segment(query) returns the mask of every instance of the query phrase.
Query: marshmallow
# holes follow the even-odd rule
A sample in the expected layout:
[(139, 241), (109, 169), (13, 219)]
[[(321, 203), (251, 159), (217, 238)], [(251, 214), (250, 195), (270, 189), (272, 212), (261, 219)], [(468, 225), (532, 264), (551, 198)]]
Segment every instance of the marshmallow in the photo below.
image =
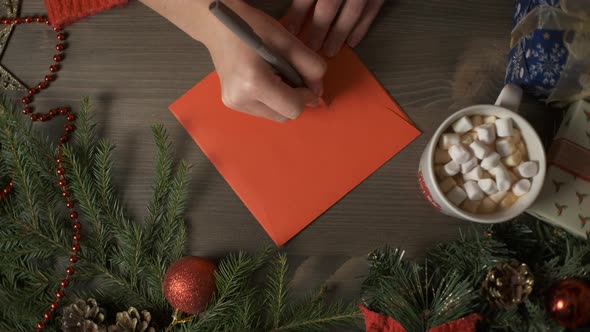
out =
[(515, 195), (519, 197), (524, 195), (529, 192), (531, 187), (531, 183), (530, 180), (526, 179), (521, 179), (512, 186), (512, 191)]
[(452, 190), (448, 192), (446, 197), (448, 198), (451, 203), (457, 206), (458, 206), (467, 198), (467, 194), (465, 192), (461, 187), (457, 186), (452, 189)]
[(507, 194), (507, 192), (505, 191), (500, 191), (495, 194), (490, 195), (489, 198), (497, 204), (499, 204), (504, 198)]
[(477, 134), (474, 132), (468, 132), (461, 137), (461, 144), (468, 146), (469, 145), (476, 140), (477, 140)]
[(472, 180), (476, 181), (481, 179), (482, 177), (482, 170), (480, 166), (477, 166), (470, 171), (464, 174), (463, 175), (463, 180), (467, 181)]
[(449, 148), (449, 153), (452, 159), (459, 164), (461, 164), (468, 161), (471, 157), (469, 150), (462, 145), (454, 145)]
[(477, 182), (473, 181), (466, 181), (463, 187), (466, 193), (468, 198), (471, 200), (481, 200), (485, 197), (484, 193), (479, 186)]
[(475, 214), (478, 213), (479, 208), (481, 204), (481, 200), (474, 200), (466, 199), (460, 206), (461, 209), (467, 212)]
[(481, 189), (484, 193), (488, 195), (492, 195), (498, 192), (497, 186), (495, 181), (491, 179), (482, 179), (478, 181), (478, 184)]
[(495, 121), (496, 133), (498, 137), (508, 137), (513, 135), (513, 128), (512, 119), (510, 118), (501, 118), (503, 119), (498, 119)]
[(522, 161), (522, 155), (520, 151), (516, 150), (514, 153), (507, 157), (502, 159), (503, 164), (504, 164), (509, 167), (515, 167), (519, 165)]
[(496, 183), (498, 191), (507, 191), (510, 189), (512, 182), (510, 175), (508, 170), (507, 170), (502, 166), (497, 166), (491, 170), (492, 175), (494, 175), (496, 179)]
[(461, 168), (459, 164), (452, 160), (450, 162), (446, 163), (443, 167), (444, 174), (447, 176), (453, 176), (459, 173), (459, 172)]
[(496, 150), (498, 154), (502, 157), (507, 157), (514, 153), (516, 151), (516, 147), (514, 143), (509, 139), (505, 139), (507, 140), (497, 140), (496, 143)]
[(492, 115), (493, 116), (485, 116), (483, 119), (484, 123), (486, 124), (490, 123), (488, 124), (494, 124), (497, 118), (496, 117)]
[(474, 157), (472, 158), (466, 162), (461, 164), (460, 166), (461, 168), (461, 173), (464, 174), (470, 171), (479, 164), (476, 158)]
[(491, 152), (490, 154), (481, 161), (480, 166), (484, 169), (489, 171), (500, 163), (501, 158), (499, 154), (495, 152)]
[(449, 156), (448, 151), (441, 149), (437, 148), (435, 151), (434, 158), (434, 163), (437, 164), (444, 164), (450, 161), (451, 159), (450, 154)]
[(460, 135), (455, 133), (447, 133), (442, 135), (439, 143), (439, 147), (445, 150), (448, 150), (451, 146), (460, 144)]
[(457, 186), (457, 182), (455, 181), (453, 177), (449, 177), (439, 183), (439, 186), (442, 192), (447, 193), (453, 188)]
[(476, 158), (481, 160), (485, 158), (489, 152), (489, 148), (481, 142), (479, 141), (475, 141), (469, 145), (472, 151)]
[(499, 203), (499, 207), (502, 209), (506, 209), (511, 207), (518, 199), (518, 197), (512, 193), (510, 192), (506, 194), (506, 195)]
[(478, 140), (488, 145), (493, 144), (496, 139), (495, 127), (493, 124), (487, 123), (475, 128), (475, 130), (478, 136)]
[(533, 161), (525, 161), (518, 166), (517, 171), (520, 176), (524, 178), (531, 178), (538, 174), (539, 168), (537, 163)]
[(467, 116), (463, 116), (452, 125), (454, 132), (462, 134), (463, 133), (470, 131), (473, 127), (473, 125), (471, 121)]
[(475, 115), (471, 117), (472, 126), (477, 127), (483, 124), (483, 117), (480, 115)]
[(492, 200), (488, 197), (485, 197), (481, 202), (478, 212), (484, 214), (488, 214), (492, 213), (496, 211), (497, 203)]

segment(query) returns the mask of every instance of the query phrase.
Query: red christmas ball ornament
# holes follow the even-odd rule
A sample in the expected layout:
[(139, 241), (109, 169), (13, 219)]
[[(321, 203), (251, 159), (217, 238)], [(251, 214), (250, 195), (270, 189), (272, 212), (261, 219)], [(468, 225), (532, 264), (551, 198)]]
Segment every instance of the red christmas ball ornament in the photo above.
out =
[(176, 309), (189, 314), (195, 314), (205, 310), (212, 296), (216, 289), (215, 282), (215, 276), (216, 266), (210, 261), (206, 259), (194, 256), (188, 256), (180, 259), (173, 263), (168, 269), (164, 277), (163, 286), (165, 296), (169, 303)]
[(548, 313), (553, 319), (563, 326), (569, 328), (581, 327), (590, 322), (590, 288), (582, 282), (573, 278), (569, 278), (560, 281), (554, 284), (549, 291), (545, 299), (545, 306)]

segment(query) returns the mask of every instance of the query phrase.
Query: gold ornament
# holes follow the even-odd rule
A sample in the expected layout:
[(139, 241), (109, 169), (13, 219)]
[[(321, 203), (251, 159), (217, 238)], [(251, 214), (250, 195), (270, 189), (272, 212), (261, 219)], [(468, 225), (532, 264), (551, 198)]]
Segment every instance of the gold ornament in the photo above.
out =
[(490, 269), (482, 285), (482, 293), (487, 297), (490, 302), (500, 308), (511, 308), (525, 301), (532, 292), (534, 284), (534, 278), (529, 268), (525, 263), (521, 263), (514, 259), (507, 262), (500, 263)]

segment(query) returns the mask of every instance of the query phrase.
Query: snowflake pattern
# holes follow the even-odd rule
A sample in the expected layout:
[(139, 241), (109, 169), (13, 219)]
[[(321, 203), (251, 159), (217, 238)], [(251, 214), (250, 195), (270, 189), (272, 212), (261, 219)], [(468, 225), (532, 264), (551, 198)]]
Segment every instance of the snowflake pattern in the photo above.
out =
[(532, 80), (537, 79), (542, 83), (541, 88), (554, 87), (564, 67), (568, 52), (562, 44), (555, 43), (548, 52), (539, 42), (531, 53), (535, 61), (531, 64), (529, 73)]
[(523, 65), (525, 52), (524, 49), (524, 41), (520, 41), (515, 47), (514, 52), (511, 53), (509, 60), (508, 67), (506, 73), (506, 81), (514, 81), (522, 79), (525, 79), (524, 74), (524, 67)]

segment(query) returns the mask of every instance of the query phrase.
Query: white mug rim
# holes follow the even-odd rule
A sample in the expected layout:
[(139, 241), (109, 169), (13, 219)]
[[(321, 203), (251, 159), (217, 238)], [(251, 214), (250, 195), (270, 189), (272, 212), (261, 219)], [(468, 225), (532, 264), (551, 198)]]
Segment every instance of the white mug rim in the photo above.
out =
[[(450, 124), (460, 117), (467, 114), (476, 115), (476, 113), (469, 113), (476, 110), (485, 112), (495, 116), (494, 111), (500, 111), (508, 113), (512, 117), (517, 119), (526, 126), (527, 133), (530, 133), (531, 139), (543, 147), (541, 140), (536, 131), (525, 118), (513, 111), (500, 106), (485, 104), (477, 104), (461, 109), (446, 118), (436, 131), (431, 139), (432, 144), (428, 148), (428, 163), (427, 171), (434, 184), (433, 188), (437, 196), (441, 198), (448, 208), (455, 214), (464, 219), (486, 224), (500, 223), (512, 219), (526, 211), (539, 195), (541, 191), (546, 171), (546, 155), (543, 148), (541, 150), (541, 158), (537, 161), (539, 165), (539, 172), (537, 175), (541, 182), (541, 186), (537, 188), (534, 192), (530, 192), (526, 195), (531, 195), (531, 204), (502, 215), (494, 216), (500, 212), (485, 215), (466, 212), (450, 202), (440, 188), (434, 170), (434, 154), (439, 142), (440, 136), (452, 125)], [(481, 116), (487, 114), (477, 114)], [(524, 128), (520, 128), (521, 132)]]

